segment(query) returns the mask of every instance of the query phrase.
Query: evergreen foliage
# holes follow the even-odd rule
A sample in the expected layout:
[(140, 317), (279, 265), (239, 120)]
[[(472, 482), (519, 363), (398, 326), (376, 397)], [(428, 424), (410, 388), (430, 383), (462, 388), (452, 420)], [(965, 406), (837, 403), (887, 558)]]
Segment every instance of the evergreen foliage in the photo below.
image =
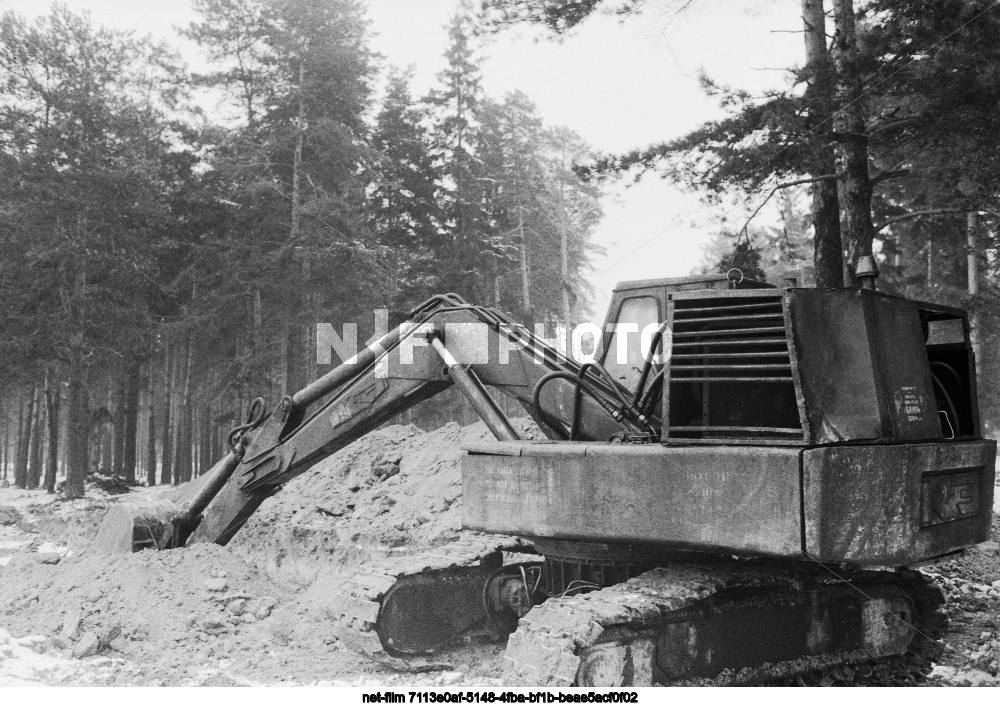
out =
[[(745, 199), (751, 212), (773, 191), (782, 192), (786, 183), (814, 180), (813, 231), (803, 238), (775, 238), (774, 229), (752, 225), (738, 247), (732, 232), (718, 235), (706, 251), (704, 269), (713, 269), (750, 249), (760, 253), (762, 268), (774, 282), (772, 271), (804, 272), (803, 250), (810, 241), (825, 270), (808, 274), (833, 286), (841, 281), (831, 256), (844, 260), (846, 284), (857, 256), (873, 248), (881, 262), (881, 290), (967, 308), (972, 314), (985, 418), (994, 431), (1000, 423), (1000, 389), (995, 348), (1000, 339), (1000, 218), (1000, 80), (1000, 13), (990, 0), (831, 0), (802, 3), (833, 17), (833, 31), (819, 32), (818, 63), (789, 67), (790, 87), (756, 96), (702, 76), (703, 89), (718, 99), (723, 115), (681, 136), (581, 164), (577, 169), (585, 178), (639, 177), (651, 171), (700, 193), (712, 205), (734, 197)], [(597, 12), (641, 12), (642, 2), (549, 0), (483, 0), (484, 12), (493, 30), (520, 23), (537, 24), (561, 36)], [(826, 219), (820, 217), (816, 186), (825, 179), (839, 187), (840, 231), (835, 214), (836, 190), (827, 189)], [(691, 3), (671, 2), (671, 9), (681, 12)], [(847, 41), (850, 28), (856, 35), (856, 44)], [(805, 24), (807, 51), (811, 27)]]
[[(575, 135), (548, 130), (524, 95), (495, 101), (482, 94), (474, 8), (463, 3), (450, 26), (440, 87), (424, 99), (412, 96), (407, 72), (384, 67), (368, 45), (369, 24), (360, 0), (194, 0), (199, 19), (182, 32), (201, 46), (212, 67), (201, 75), (189, 75), (169, 47), (132, 34), (106, 30), (60, 6), (34, 23), (7, 12), (0, 22), (0, 386), (16, 408), (4, 415), (3, 470), (14, 469), (18, 485), (38, 483), (44, 455), (47, 479), (68, 470), (67, 495), (80, 495), (85, 474), (99, 471), (135, 480), (138, 466), (149, 483), (180, 483), (208, 469), (224, 452), (227, 432), (259, 394), (272, 401), (317, 377), (315, 324), (358, 322), (362, 342), (382, 324), (372, 311), (385, 306), (397, 317), (435, 292), (447, 291), (524, 316), (557, 317), (562, 294), (551, 258), (566, 227), (574, 250), (568, 281), (579, 317), (590, 301), (583, 274), (593, 251), (588, 238), (600, 217), (599, 192), (570, 173), (567, 160), (591, 156)], [(194, 91), (217, 99), (218, 109), (207, 115), (195, 108)]]

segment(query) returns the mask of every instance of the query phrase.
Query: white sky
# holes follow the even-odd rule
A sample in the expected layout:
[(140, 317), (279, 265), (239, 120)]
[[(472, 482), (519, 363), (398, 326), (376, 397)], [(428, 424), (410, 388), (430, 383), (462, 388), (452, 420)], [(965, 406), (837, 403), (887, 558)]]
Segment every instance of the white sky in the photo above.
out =
[[(572, 36), (559, 43), (543, 36), (537, 28), (522, 28), (494, 37), (486, 48), (482, 79), (486, 93), (499, 99), (507, 90), (522, 90), (535, 102), (548, 125), (565, 125), (582, 135), (596, 150), (616, 152), (679, 136), (704, 121), (722, 117), (717, 102), (704, 96), (695, 78), (702, 67), (716, 80), (756, 92), (786, 84), (787, 73), (774, 70), (801, 63), (803, 52), (799, 0), (702, 0), (691, 10), (669, 23), (665, 0), (649, 0), (644, 13), (623, 22), (609, 17), (592, 17)], [(635, 187), (610, 187), (603, 222), (595, 237), (609, 254), (596, 262), (591, 279), (596, 291), (595, 316), (603, 317), (612, 287), (620, 280), (686, 275), (700, 262), (702, 245), (716, 229), (720, 210), (702, 206), (696, 194), (684, 193), (652, 174)], [(458, 0), (366, 0), (374, 32), (372, 45), (391, 65), (415, 65), (414, 95), (421, 95), (434, 84), (435, 75), (443, 68), (447, 25)], [(88, 10), (97, 23), (161, 37), (178, 47), (186, 61), (195, 67), (203, 61), (196, 47), (180, 38), (173, 29), (196, 19), (188, 0), (62, 0), (72, 11)], [(13, 10), (28, 17), (48, 11), (48, 2), (36, 0), (0, 0), (0, 11)], [(734, 210), (729, 216), (739, 224), (755, 204)]]

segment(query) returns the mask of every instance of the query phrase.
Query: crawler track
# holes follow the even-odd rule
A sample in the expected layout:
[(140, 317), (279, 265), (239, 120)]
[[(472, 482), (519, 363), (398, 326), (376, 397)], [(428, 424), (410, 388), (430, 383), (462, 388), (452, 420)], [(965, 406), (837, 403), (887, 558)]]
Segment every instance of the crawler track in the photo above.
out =
[[(650, 571), (627, 582), (587, 594), (550, 599), (527, 614), (509, 640), (505, 656), (505, 683), (535, 686), (689, 684), (753, 684), (806, 676), (810, 681), (829, 682), (832, 675), (858, 674), (842, 667), (866, 663), (897, 674), (927, 673), (940, 629), (940, 594), (917, 573), (855, 573), (836, 577), (819, 567), (726, 562), (709, 565), (673, 564)], [(661, 665), (661, 643), (674, 627), (692, 618), (726, 610), (733, 596), (752, 597), (758, 607), (772, 601), (778, 612), (791, 609), (806, 591), (828, 591), (858, 595), (859, 600), (874, 600), (872, 612), (903, 601), (916, 609), (916, 617), (886, 634), (885, 645), (777, 661), (703, 677), (683, 676), (687, 665)], [(903, 657), (887, 657), (886, 650), (908, 653)], [(889, 647), (901, 643), (910, 647), (902, 652)], [(732, 641), (746, 640), (746, 636), (732, 635)]]
[[(332, 602), (332, 610), (337, 617), (337, 635), (347, 646), (380, 662), (405, 670), (418, 670), (428, 665), (414, 656), (425, 655), (440, 647), (464, 629), (472, 629), (484, 622), (485, 616), (481, 610), (481, 579), (472, 598), (465, 586), (470, 578), (484, 577), (502, 563), (502, 552), (532, 552), (531, 546), (516, 538), (465, 532), (460, 540), (414, 555), (392, 557), (366, 563), (343, 586)], [(441, 612), (417, 626), (405, 616), (408, 612), (427, 613), (429, 595), (433, 600), (432, 615), (436, 609)], [(454, 595), (452, 601), (447, 600), (449, 590)], [(414, 639), (407, 632), (422, 634)]]

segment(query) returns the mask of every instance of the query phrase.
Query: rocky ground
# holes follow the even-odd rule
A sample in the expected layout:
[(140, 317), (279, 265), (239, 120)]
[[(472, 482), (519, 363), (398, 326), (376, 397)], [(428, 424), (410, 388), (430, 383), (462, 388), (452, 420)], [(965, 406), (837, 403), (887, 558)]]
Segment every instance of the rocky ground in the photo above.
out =
[(1000, 515), (994, 513), (992, 539), (970, 550), (963, 559), (924, 569), (925, 573), (933, 578), (946, 595), (949, 626), (945, 639), (945, 650), (932, 676), (932, 682), (951, 685), (1000, 685), (1000, 541)]
[[(367, 560), (413, 553), (456, 539), (461, 531), (461, 480), (458, 465), (461, 443), (489, 437), (482, 424), (462, 428), (452, 424), (428, 434), (412, 426), (391, 426), (356, 442), (297, 479), (266, 502), (227, 548), (201, 545), (169, 552), (106, 556), (88, 548), (105, 509), (122, 496), (106, 484), (89, 484), (87, 498), (68, 502), (42, 492), (0, 488), (0, 685), (246, 685), (269, 684), (395, 685), (498, 685), (501, 648), (493, 645), (460, 645), (441, 657), (442, 669), (427, 673), (399, 673), (357, 655), (336, 641), (326, 601), (331, 589)], [(1000, 686), (1000, 544), (993, 540), (972, 550), (964, 559), (927, 570), (947, 593), (950, 625), (944, 654), (927, 684)], [(530, 422), (517, 423), (530, 438)]]

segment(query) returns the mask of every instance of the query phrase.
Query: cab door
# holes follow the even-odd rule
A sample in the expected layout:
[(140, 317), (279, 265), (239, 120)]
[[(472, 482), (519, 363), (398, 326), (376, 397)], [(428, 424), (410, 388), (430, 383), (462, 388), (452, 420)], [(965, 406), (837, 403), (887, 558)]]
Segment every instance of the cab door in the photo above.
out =
[[(613, 378), (630, 391), (635, 391), (648, 352), (641, 346), (644, 338), (648, 348), (650, 337), (659, 324), (667, 319), (665, 289), (656, 287), (616, 292), (610, 308), (603, 339), (604, 346), (599, 360)], [(646, 337), (642, 337), (642, 332), (648, 329)]]

